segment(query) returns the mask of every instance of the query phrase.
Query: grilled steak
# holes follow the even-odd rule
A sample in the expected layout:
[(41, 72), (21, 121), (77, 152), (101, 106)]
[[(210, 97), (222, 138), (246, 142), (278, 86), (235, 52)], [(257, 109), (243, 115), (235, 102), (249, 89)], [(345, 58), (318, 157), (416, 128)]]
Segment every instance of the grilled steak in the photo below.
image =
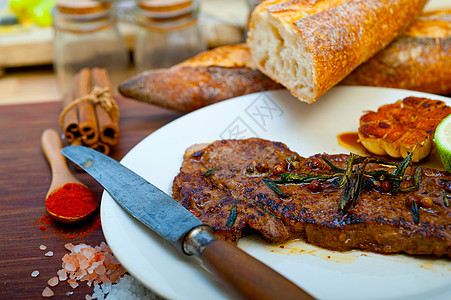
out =
[(211, 226), (219, 238), (236, 243), (247, 226), (260, 232), (269, 243), (281, 243), (292, 239), (301, 238), (307, 242), (324, 248), (341, 251), (356, 249), (385, 253), (429, 254), (451, 256), (451, 211), (447, 194), (451, 193), (450, 174), (431, 169), (412, 167), (409, 163), (408, 158), (392, 166), (374, 159), (342, 154), (332, 155), (325, 154), (304, 158), (292, 151), (285, 144), (255, 138), (240, 140), (224, 140), (187, 149), (179, 174), (175, 177), (173, 185), (173, 197), (205, 223)]

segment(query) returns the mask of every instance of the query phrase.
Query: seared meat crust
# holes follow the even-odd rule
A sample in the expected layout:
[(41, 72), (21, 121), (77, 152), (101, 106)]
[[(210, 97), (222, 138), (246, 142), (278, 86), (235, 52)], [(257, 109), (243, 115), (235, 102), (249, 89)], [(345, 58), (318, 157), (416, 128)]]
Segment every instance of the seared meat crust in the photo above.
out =
[[(323, 182), (319, 184), (292, 184), (279, 186), (284, 195), (280, 196), (263, 181), (263, 176), (275, 180), (279, 179), (281, 170), (288, 173), (332, 174), (330, 168), (320, 156), (326, 157), (338, 167), (345, 169), (348, 155), (317, 155), (307, 158), (301, 157), (283, 144), (255, 138), (241, 140), (221, 140), (186, 152), (179, 174), (175, 177), (173, 185), (173, 197), (205, 223), (211, 226), (219, 238), (235, 243), (240, 238), (245, 227), (250, 227), (260, 232), (269, 243), (280, 243), (297, 238), (302, 238), (307, 242), (324, 248), (342, 251), (357, 249), (383, 253), (398, 253), (444, 255), (451, 257), (451, 209), (445, 205), (443, 198), (444, 192), (444, 182), (451, 179), (450, 174), (422, 167), (422, 179), (418, 190), (394, 195), (379, 186), (362, 190), (356, 204), (345, 213), (338, 211), (338, 202), (344, 190), (332, 182)], [(416, 200), (419, 204), (423, 199), (429, 200), (429, 204), (419, 208), (419, 222), (416, 222), (410, 206), (406, 204)], [(411, 186), (414, 169), (409, 167), (406, 172), (406, 179), (401, 185)], [(368, 164), (366, 170), (386, 168), (377, 164)]]

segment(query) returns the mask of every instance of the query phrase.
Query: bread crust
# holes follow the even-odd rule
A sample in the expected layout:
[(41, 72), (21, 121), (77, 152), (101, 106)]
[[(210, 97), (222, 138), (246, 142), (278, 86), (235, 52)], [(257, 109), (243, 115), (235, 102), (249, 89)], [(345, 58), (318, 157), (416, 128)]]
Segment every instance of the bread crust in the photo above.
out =
[(218, 47), (201, 53), (177, 65), (179, 66), (188, 67), (208, 67), (212, 66), (219, 67), (235, 67), (233, 68), (243, 67), (251, 69), (258, 69), (253, 62), (248, 46), (244, 43), (241, 44), (236, 44)]
[(361, 65), (342, 81), (341, 84), (348, 85), (359, 85), (388, 87), (406, 89), (445, 95), (451, 95), (451, 10), (427, 12), (421, 16), (397, 39), (386, 48)]
[[(315, 101), (325, 92), (344, 78), (357, 67), (386, 46), (397, 37), (402, 30), (419, 14), (427, 1), (423, 0), (369, 0), (365, 1), (351, 0), (310, 1), (304, 0), (279, 0), (275, 1), (265, 1), (254, 10), (251, 17), (250, 30), (247, 41), (253, 58), (258, 68), (269, 77), (287, 87), (293, 95), (303, 101), (310, 103)], [(288, 69), (295, 63), (303, 63), (294, 71)], [(262, 39), (276, 43), (275, 47), (261, 42)], [(266, 29), (270, 22), (270, 32)], [(274, 35), (268, 38), (264, 35)]]
[(276, 83), (259, 71), (243, 67), (232, 67), (200, 66), (177, 66), (167, 69), (160, 69), (148, 71), (137, 75), (123, 83), (119, 87), (119, 92), (124, 96), (135, 99), (183, 113), (187, 113), (211, 104), (228, 99), (239, 96), (262, 91), (282, 88), (282, 86)]

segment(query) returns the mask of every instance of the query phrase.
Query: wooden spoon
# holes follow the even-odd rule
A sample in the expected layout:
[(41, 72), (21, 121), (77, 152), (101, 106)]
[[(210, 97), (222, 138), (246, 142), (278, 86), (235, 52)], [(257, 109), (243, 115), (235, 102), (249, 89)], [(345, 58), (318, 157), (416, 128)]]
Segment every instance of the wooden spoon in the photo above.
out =
[[(46, 197), (45, 205), (48, 212), (55, 220), (66, 223), (73, 223), (83, 220), (96, 210), (98, 203), (93, 192), (76, 178), (73, 175), (68, 168), (66, 159), (60, 152), (63, 146), (61, 138), (57, 131), (53, 129), (46, 129), (41, 136), (41, 147), (50, 165), (52, 173), (52, 181)], [(48, 202), (50, 194), (52, 194), (52, 199), (55, 199), (65, 201), (65, 203), (58, 203), (58, 204), (82, 207), (85, 207), (85, 203), (89, 203), (89, 209), (78, 213), (77, 215), (73, 216), (64, 215), (55, 208), (51, 207)], [(67, 196), (63, 195), (67, 188), (67, 184), (75, 184), (75, 187), (83, 193), (79, 194), (83, 197), (71, 197), (71, 199), (67, 199)], [(75, 211), (78, 209), (75, 207)]]

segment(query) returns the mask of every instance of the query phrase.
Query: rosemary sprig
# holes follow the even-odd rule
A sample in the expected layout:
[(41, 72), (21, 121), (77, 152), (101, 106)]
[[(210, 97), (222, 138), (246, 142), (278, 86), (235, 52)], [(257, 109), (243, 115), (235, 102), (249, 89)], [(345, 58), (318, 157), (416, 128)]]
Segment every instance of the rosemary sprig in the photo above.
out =
[(342, 194), (338, 203), (338, 210), (343, 214), (345, 214), (349, 208), (351, 202), (350, 198), (352, 197), (352, 184), (351, 180), (347, 180), (349, 181), (346, 181), (344, 189)]
[[(323, 182), (327, 181), (338, 182), (337, 187), (343, 188), (343, 192), (339, 200), (338, 207), (339, 212), (343, 214), (347, 213), (350, 207), (356, 205), (361, 194), (362, 188), (371, 189), (372, 183), (376, 182), (389, 181), (392, 194), (411, 192), (418, 190), (422, 179), (422, 169), (419, 167), (415, 168), (413, 178), (412, 184), (406, 187), (401, 187), (401, 183), (405, 180), (409, 180), (410, 178), (405, 178), (405, 173), (408, 167), (412, 165), (412, 160), (413, 152), (411, 152), (400, 162), (392, 162), (382, 158), (372, 157), (358, 157), (351, 152), (348, 158), (345, 169), (338, 167), (324, 156), (320, 156), (323, 160), (330, 168), (331, 174), (325, 174), (301, 173), (297, 174), (285, 173), (281, 174), (279, 180), (272, 180), (265, 176), (263, 180), (276, 194), (282, 197), (289, 197), (276, 185), (281, 184), (307, 184), (315, 180)], [(379, 164), (388, 168), (394, 168), (394, 170), (386, 170), (366, 171), (365, 169), (368, 163)], [(419, 222), (418, 204), (414, 203), (411, 207), (415, 222)], [(445, 191), (443, 197), (445, 206), (449, 207), (449, 198)], [(263, 210), (265, 208), (258, 206)]]
[(422, 179), (422, 170), (420, 167), (416, 167), (414, 172), (413, 181), (412, 185), (408, 186), (404, 188), (399, 188), (399, 191), (402, 192), (410, 192), (418, 190), (420, 186), (420, 183)]
[(259, 208), (265, 213), (271, 216), (272, 217), (277, 218), (275, 219), (279, 219), (281, 218), (271, 213), (265, 209), (265, 207), (257, 203), (254, 203), (256, 207), (257, 206)]
[(339, 177), (341, 177), (341, 173), (332, 175), (320, 174), (303, 173), (295, 174), (287, 173), (284, 173), (280, 174), (280, 180), (273, 180), (274, 183), (279, 184), (298, 184), (309, 183), (314, 180), (318, 180), (322, 182), (323, 182)]
[(339, 211), (343, 214), (346, 214), (349, 208), (356, 205), (361, 192), (366, 164), (362, 165), (364, 166), (359, 166), (353, 176), (351, 173), (350, 179), (346, 181), (344, 190), (342, 195), (339, 200), (338, 207)]
[[(378, 170), (376, 171), (365, 171), (366, 176), (378, 181), (385, 180), (392, 180), (403, 181), (398, 176), (394, 175), (389, 172), (385, 170)], [(354, 160), (353, 166), (359, 164), (365, 161), (368, 163), (378, 163), (390, 167), (397, 167), (400, 163), (391, 162), (381, 158), (369, 157), (357, 157)], [(326, 162), (326, 164), (330, 166), (332, 171), (337, 174), (341, 174), (346, 173), (346, 170), (338, 167), (334, 165), (331, 161), (324, 157), (320, 157)]]
[(399, 178), (399, 180), (393, 181), (391, 185), (391, 191), (393, 194), (397, 194), (399, 192), (400, 184), (407, 168), (408, 166), (412, 164), (412, 160), (413, 152), (409, 152), (408, 154), (392, 173), (395, 177)]
[(418, 207), (416, 201), (412, 201), (411, 208), (411, 210), (414, 216), (414, 223), (417, 224), (419, 223), (419, 214)]
[(350, 153), (350, 154), (347, 161), (347, 166), (345, 172), (345, 173), (341, 178), (338, 184), (338, 187), (343, 187), (350, 179), (352, 174), (355, 156), (355, 154), (354, 153)]
[(321, 157), (326, 164), (329, 165), (329, 166), (334, 173), (345, 173), (345, 170), (337, 167), (329, 160), (323, 156), (321, 156)]
[(237, 215), (237, 205), (235, 204), (233, 204), (227, 221), (226, 224), (227, 227), (232, 227), (236, 219)]
[(285, 194), (277, 185), (274, 181), (267, 177), (263, 177), (263, 179), (262, 179), (265, 184), (279, 196), (283, 198), (286, 198), (290, 196), (289, 194)]
[(209, 177), (213, 175), (213, 173), (217, 170), (214, 168), (212, 169), (210, 169), (202, 173), (202, 176), (207, 177)]

